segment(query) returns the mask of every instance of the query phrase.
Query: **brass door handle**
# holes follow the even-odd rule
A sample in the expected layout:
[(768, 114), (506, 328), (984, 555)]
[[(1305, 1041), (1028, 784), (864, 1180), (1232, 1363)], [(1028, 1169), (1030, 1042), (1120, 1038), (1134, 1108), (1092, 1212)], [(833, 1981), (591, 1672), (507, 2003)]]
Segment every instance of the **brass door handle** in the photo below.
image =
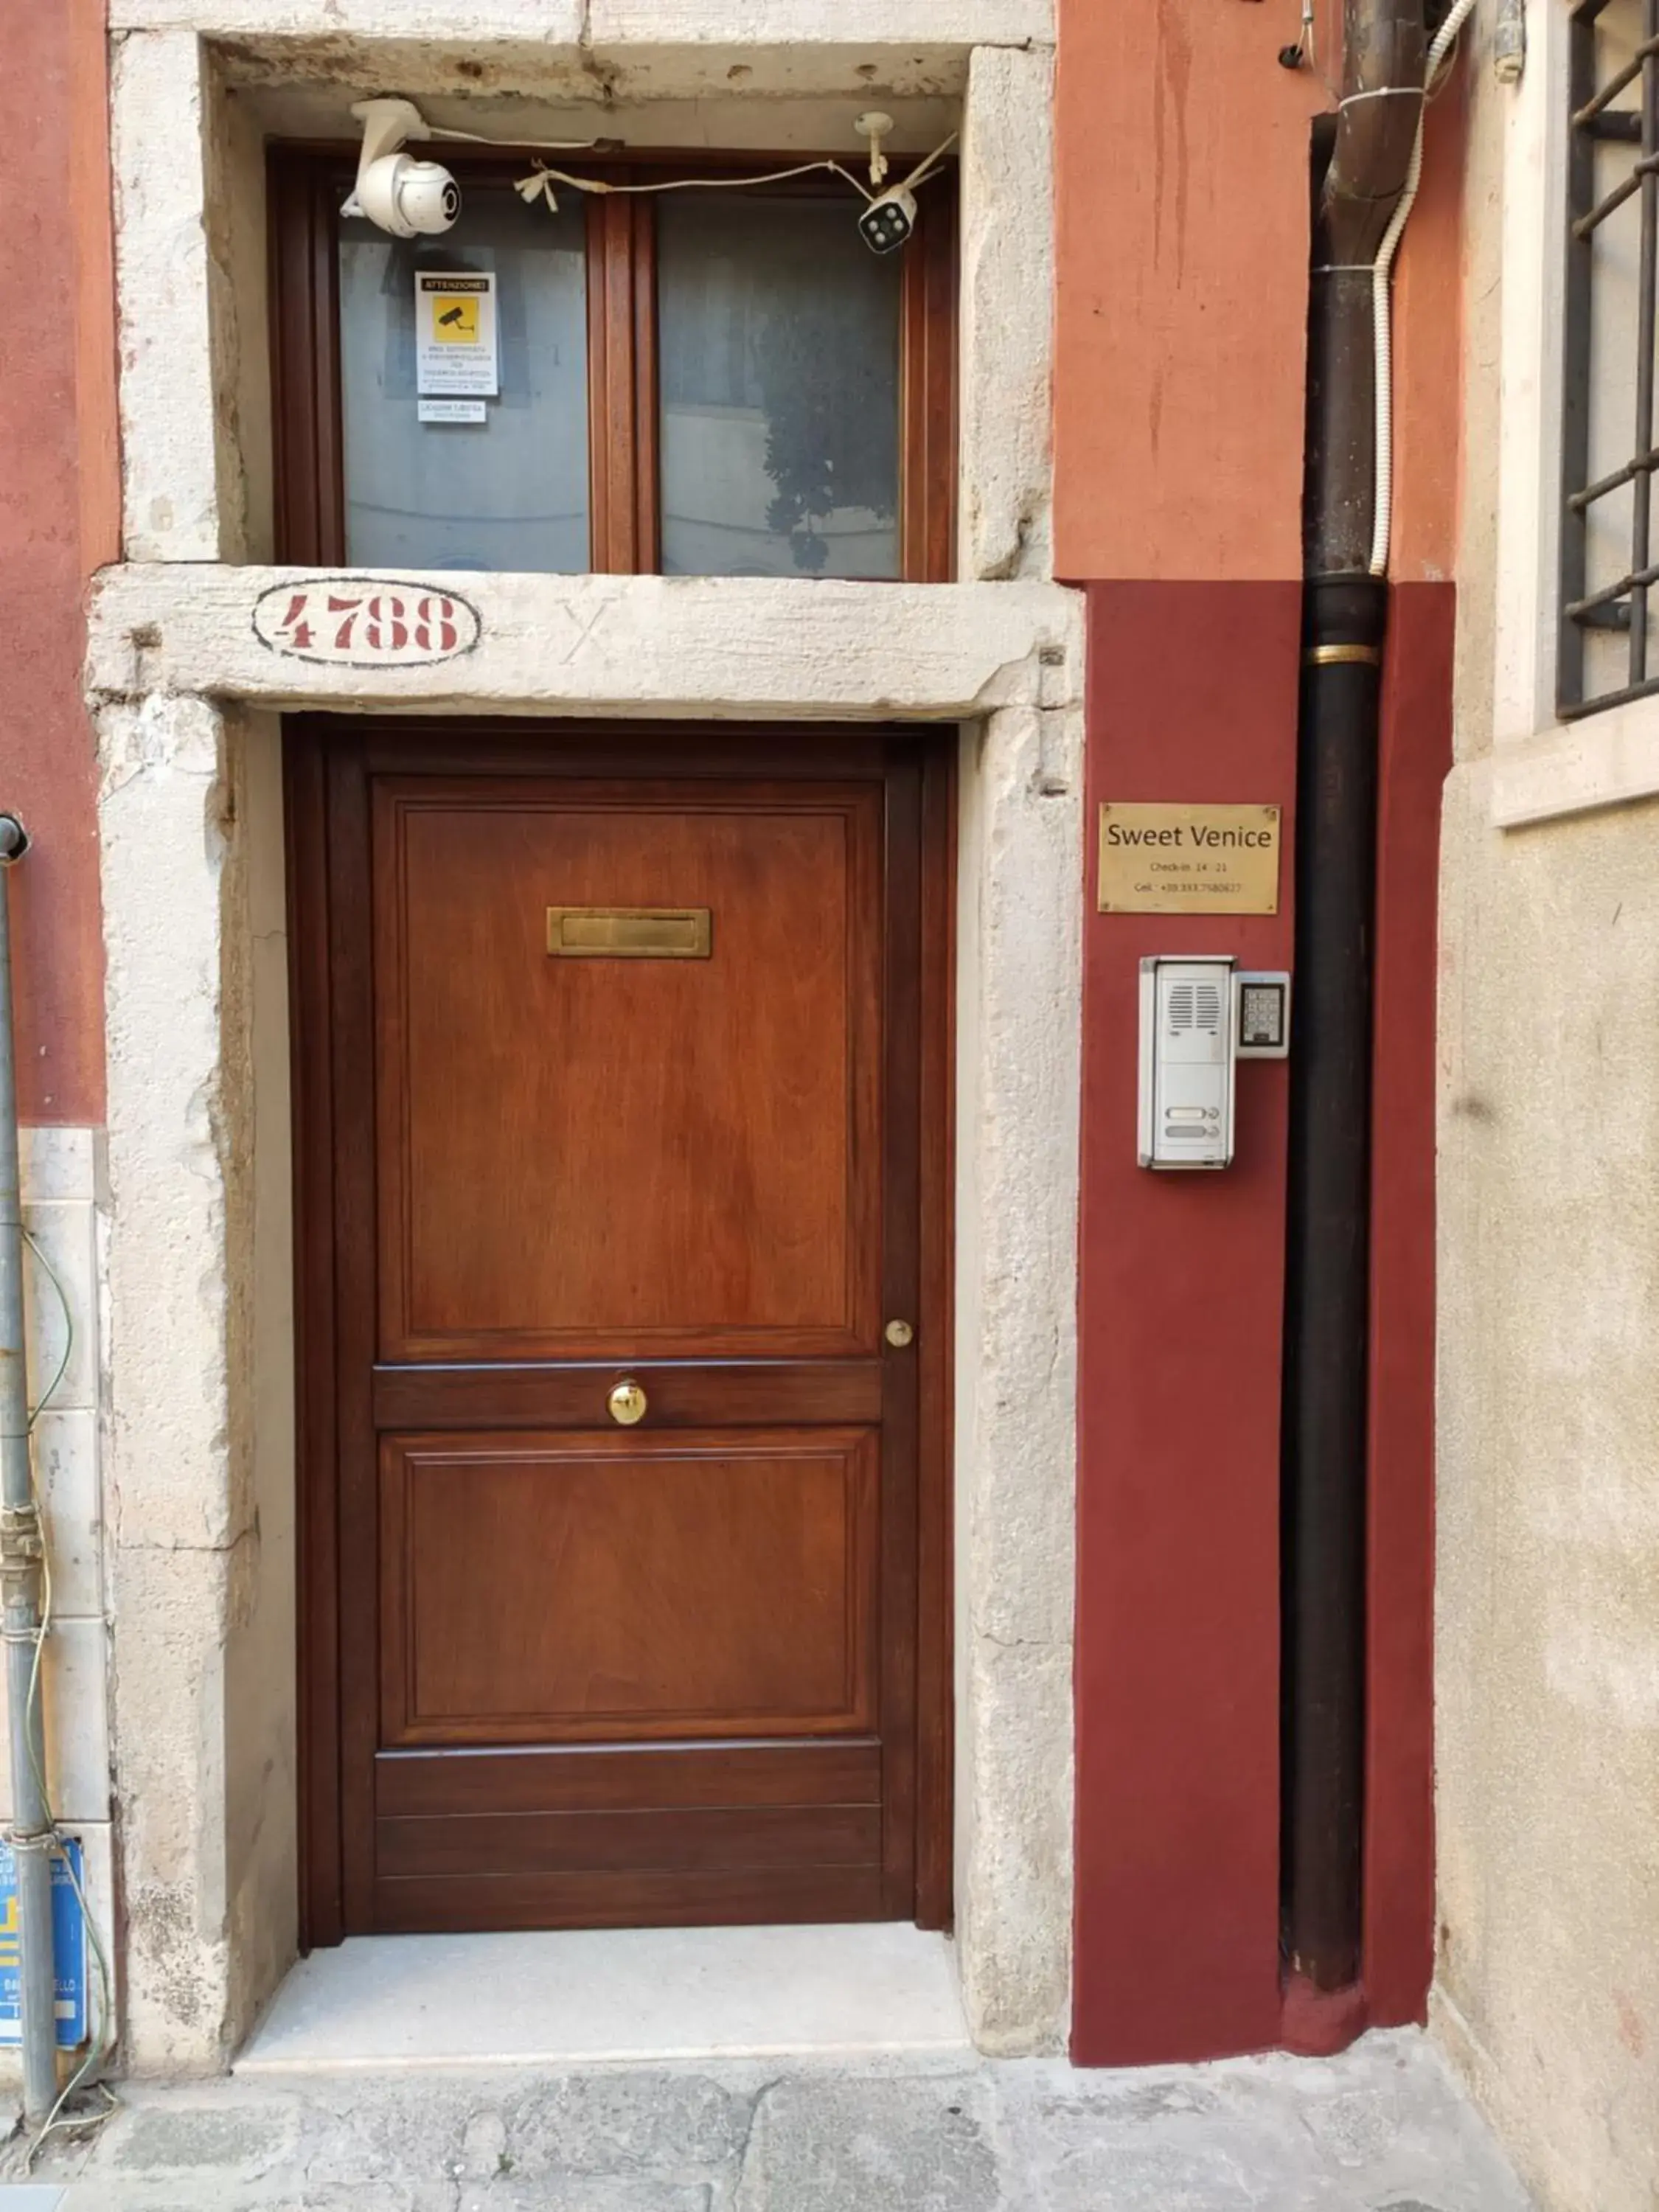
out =
[(907, 1321), (895, 1318), (886, 1324), (884, 1333), (886, 1343), (893, 1348), (906, 1348), (913, 1342), (915, 1332), (913, 1326)]
[(628, 1378), (617, 1382), (608, 1394), (607, 1406), (611, 1417), (620, 1425), (633, 1426), (642, 1419), (647, 1408), (647, 1393), (636, 1381)]

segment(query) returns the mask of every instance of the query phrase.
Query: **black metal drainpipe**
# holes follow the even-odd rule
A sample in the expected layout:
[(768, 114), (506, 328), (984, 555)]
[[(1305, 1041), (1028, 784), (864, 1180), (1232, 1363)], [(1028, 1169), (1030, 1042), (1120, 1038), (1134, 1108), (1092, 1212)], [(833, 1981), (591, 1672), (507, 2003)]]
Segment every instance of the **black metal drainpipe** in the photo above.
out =
[(1361, 1978), (1361, 1848), (1364, 1788), (1370, 1133), (1379, 691), (1387, 608), (1386, 583), (1368, 574), (1374, 507), (1374, 342), (1370, 267), (1407, 179), (1426, 59), (1423, 0), (1345, 0), (1344, 102), (1316, 149), (1304, 498), (1304, 586), (1297, 778), (1295, 1038), (1291, 1054), (1283, 1472), (1282, 1932), (1287, 1972), (1323, 1994), (1353, 1989)]

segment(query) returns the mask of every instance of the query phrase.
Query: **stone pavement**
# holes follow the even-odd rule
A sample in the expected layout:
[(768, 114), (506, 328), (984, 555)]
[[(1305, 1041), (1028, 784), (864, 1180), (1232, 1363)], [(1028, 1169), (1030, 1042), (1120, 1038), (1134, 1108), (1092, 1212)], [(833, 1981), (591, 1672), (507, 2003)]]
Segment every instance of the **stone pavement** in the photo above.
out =
[[(1529, 2203), (1429, 2044), (1410, 2033), (1375, 2036), (1332, 2062), (1276, 2057), (1139, 2073), (1077, 2074), (1058, 2062), (818, 2063), (782, 2061), (510, 2073), (363, 2072), (125, 2090), (123, 2106), (94, 2142), (43, 2155), (27, 2194), (0, 2185), (0, 2212), (1529, 2212)], [(8, 2179), (21, 2182), (15, 2147)]]

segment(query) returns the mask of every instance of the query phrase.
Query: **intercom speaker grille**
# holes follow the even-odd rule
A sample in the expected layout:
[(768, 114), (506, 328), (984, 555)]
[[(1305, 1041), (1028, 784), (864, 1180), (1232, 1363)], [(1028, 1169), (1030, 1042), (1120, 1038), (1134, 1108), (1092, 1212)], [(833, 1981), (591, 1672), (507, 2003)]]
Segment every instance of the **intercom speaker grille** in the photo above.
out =
[(1219, 1034), (1221, 1018), (1221, 995), (1218, 987), (1211, 983), (1182, 982), (1173, 985), (1169, 994), (1168, 1011), (1170, 1032), (1178, 1033), (1195, 1030), (1212, 1035)]

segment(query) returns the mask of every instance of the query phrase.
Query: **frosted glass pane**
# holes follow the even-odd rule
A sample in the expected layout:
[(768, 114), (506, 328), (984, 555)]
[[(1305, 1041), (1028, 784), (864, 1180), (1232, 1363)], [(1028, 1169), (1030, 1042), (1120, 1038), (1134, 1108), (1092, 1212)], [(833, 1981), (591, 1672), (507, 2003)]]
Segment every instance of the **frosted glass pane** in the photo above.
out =
[(854, 202), (702, 192), (659, 198), (658, 237), (662, 567), (667, 574), (892, 577), (898, 575), (900, 257), (876, 258), (857, 234)]
[[(356, 219), (342, 223), (339, 264), (347, 560), (355, 565), (579, 573), (589, 567), (584, 220), (580, 206), (552, 214), (544, 204), (528, 208), (510, 189), (465, 185), (462, 216), (447, 236), (399, 241)], [(422, 423), (417, 419), (415, 277), (416, 271), (495, 271), (501, 395), (484, 400), (484, 423)]]

